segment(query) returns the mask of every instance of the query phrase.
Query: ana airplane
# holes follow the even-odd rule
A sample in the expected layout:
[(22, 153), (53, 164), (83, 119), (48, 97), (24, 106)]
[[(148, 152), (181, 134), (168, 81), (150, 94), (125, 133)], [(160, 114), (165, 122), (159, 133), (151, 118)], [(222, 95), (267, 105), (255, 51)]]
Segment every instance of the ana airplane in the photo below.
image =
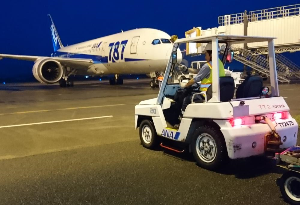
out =
[[(22, 60), (34, 61), (32, 72), (34, 76), (40, 83), (51, 84), (59, 82), (60, 87), (73, 86), (73, 81), (68, 77), (72, 75), (90, 75), (95, 76), (114, 75), (114, 78), (110, 78), (110, 84), (123, 84), (123, 80), (120, 74), (149, 74), (152, 79), (149, 85), (154, 86), (157, 81), (158, 73), (163, 72), (171, 55), (172, 45), (171, 37), (166, 33), (162, 31), (148, 28), (136, 29), (127, 31), (69, 46), (64, 47), (53, 21), (49, 14), (51, 22), (51, 30), (54, 52), (51, 57), (18, 55), (0, 54), (0, 59), (7, 58)], [(180, 64), (182, 57), (181, 52), (178, 48), (177, 56)]]

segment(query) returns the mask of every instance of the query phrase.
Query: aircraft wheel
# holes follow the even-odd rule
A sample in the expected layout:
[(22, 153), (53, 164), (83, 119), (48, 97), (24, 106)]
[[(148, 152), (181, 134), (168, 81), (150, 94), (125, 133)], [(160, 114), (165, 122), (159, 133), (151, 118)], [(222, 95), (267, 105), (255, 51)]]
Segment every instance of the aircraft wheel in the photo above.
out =
[(123, 78), (119, 78), (116, 80), (118, 85), (123, 85)]
[(156, 87), (155, 84), (154, 80), (151, 80), (150, 82), (150, 86), (151, 88), (155, 88)]
[(158, 138), (153, 122), (149, 120), (143, 120), (140, 125), (139, 128), (139, 133), (141, 142), (144, 147), (151, 149), (155, 149), (158, 145), (159, 141), (158, 142)]
[(110, 78), (109, 81), (110, 85), (115, 85), (115, 78)]
[(60, 87), (66, 87), (67, 86), (67, 82), (63, 79), (60, 79), (59, 82)]
[(74, 85), (74, 81), (70, 80), (67, 81), (67, 86), (69, 87), (73, 87)]
[(206, 169), (211, 170), (216, 170), (220, 168), (224, 163), (226, 160), (228, 156), (226, 148), (226, 146), (224, 138), (221, 132), (213, 127), (211, 126), (204, 125), (195, 130), (192, 140), (191, 145), (191, 149), (194, 157), (198, 165)]
[(159, 80), (156, 78), (154, 82), (155, 87), (159, 87)]

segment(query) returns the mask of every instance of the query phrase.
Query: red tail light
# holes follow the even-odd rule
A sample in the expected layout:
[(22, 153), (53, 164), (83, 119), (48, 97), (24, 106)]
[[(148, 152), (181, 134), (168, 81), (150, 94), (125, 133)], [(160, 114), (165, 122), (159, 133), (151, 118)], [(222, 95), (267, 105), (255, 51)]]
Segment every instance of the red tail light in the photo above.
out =
[(274, 120), (285, 119), (289, 118), (288, 117), (288, 112), (276, 112), (278, 113), (274, 113)]
[(274, 115), (274, 119), (277, 120), (282, 118), (282, 113), (275, 113)]
[(231, 119), (230, 122), (233, 127), (241, 126), (243, 124), (243, 120), (240, 118), (234, 118), (236, 119)]

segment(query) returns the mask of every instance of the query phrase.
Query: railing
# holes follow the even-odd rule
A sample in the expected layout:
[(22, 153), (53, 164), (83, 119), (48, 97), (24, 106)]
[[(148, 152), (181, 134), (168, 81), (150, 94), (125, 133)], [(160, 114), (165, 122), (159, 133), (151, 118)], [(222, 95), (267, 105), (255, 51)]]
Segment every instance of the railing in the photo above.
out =
[(300, 79), (300, 67), (287, 58), (281, 54), (275, 54), (276, 58), (276, 61), (278, 65), (282, 65), (286, 67), (285, 72), (286, 72), (286, 76), (290, 78), (288, 79)]
[[(263, 56), (255, 55), (252, 54), (251, 51), (240, 48), (231, 48), (235, 51), (235, 55), (234, 59), (240, 62), (245, 65), (249, 66), (257, 72), (261, 74), (265, 74), (268, 78), (270, 76), (269, 67), (269, 63), (268, 59)], [(276, 65), (277, 69), (277, 73), (278, 81), (280, 82), (284, 82), (289, 83), (290, 79), (287, 78), (286, 74), (287, 70), (285, 65), (280, 63)]]
[[(294, 4), (296, 5), (291, 5), (278, 7), (260, 10), (252, 11), (250, 11), (247, 15), (248, 22), (251, 22), (265, 20), (279, 18), (290, 16), (300, 15), (300, 4)], [(243, 23), (244, 21), (245, 13), (236, 13), (238, 14), (233, 14), (221, 16), (218, 17), (218, 21), (219, 25), (223, 26), (232, 24), (236, 24)]]

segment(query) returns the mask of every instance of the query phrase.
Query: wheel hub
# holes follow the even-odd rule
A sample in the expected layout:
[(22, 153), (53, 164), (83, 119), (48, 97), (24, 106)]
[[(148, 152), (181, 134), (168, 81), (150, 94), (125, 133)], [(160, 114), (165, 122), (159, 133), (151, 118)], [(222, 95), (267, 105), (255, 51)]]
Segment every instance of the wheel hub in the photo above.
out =
[(288, 196), (295, 201), (300, 202), (300, 179), (296, 177), (290, 177), (290, 178), (286, 180), (285, 185), (285, 190)]
[(151, 142), (152, 134), (150, 127), (149, 127), (145, 125), (142, 130), (142, 137), (145, 143), (149, 144)]
[(212, 162), (216, 157), (217, 151), (216, 144), (214, 140), (211, 135), (207, 134), (208, 133), (204, 133), (199, 136), (198, 137), (196, 143), (196, 147), (198, 155), (203, 161), (208, 162)]

